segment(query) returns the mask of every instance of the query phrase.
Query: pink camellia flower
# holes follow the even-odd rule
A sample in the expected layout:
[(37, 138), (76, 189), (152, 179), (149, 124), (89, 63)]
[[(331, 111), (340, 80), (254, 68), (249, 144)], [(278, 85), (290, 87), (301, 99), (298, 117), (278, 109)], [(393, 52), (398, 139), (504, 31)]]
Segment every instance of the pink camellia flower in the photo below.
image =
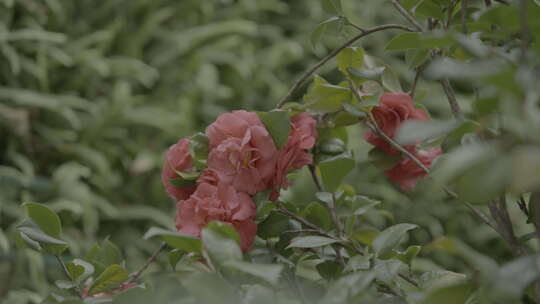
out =
[(296, 170), (312, 163), (313, 159), (307, 150), (311, 149), (315, 144), (317, 137), (316, 120), (307, 113), (303, 112), (292, 117), (291, 122), (291, 131), (285, 146), (278, 151), (277, 168), (273, 183), (273, 190), (270, 196), (270, 200), (275, 200), (279, 195), (280, 188), (288, 188), (289, 182), (286, 177), (287, 173), (292, 170)]
[(201, 230), (210, 222), (215, 221), (219, 221), (231, 224), (239, 234), (241, 242), (240, 247), (245, 253), (249, 250), (255, 238), (257, 227), (254, 221), (256, 213), (256, 207), (250, 196), (245, 193), (237, 192), (233, 186), (220, 182), (217, 186), (206, 183), (199, 184), (196, 191), (186, 200), (177, 203), (176, 226), (179, 231), (189, 235), (200, 237)]
[[(379, 105), (373, 108), (371, 112), (378, 126), (384, 134), (391, 138), (394, 138), (396, 131), (404, 121), (411, 119), (424, 120), (428, 119), (427, 113), (420, 109), (415, 109), (412, 98), (407, 93), (384, 93), (379, 100)], [(398, 154), (400, 152), (395, 149), (386, 141), (371, 130), (364, 135), (364, 139), (376, 147), (392, 155)], [(411, 150), (415, 150), (413, 146)]]
[(161, 176), (162, 182), (165, 187), (166, 191), (175, 201), (187, 199), (195, 190), (195, 186), (177, 187), (172, 184), (170, 180), (181, 178), (178, 174), (177, 171), (183, 172), (188, 171), (193, 168), (192, 159), (189, 150), (189, 144), (190, 136), (182, 139), (170, 147), (166, 153)]
[(272, 138), (256, 114), (241, 110), (220, 115), (206, 130), (209, 141), (210, 152), (208, 159), (208, 168), (213, 170), (220, 182), (232, 185), (238, 191), (253, 195), (260, 191), (270, 188), (275, 169), (277, 150)]
[[(404, 157), (397, 165), (390, 169), (385, 171), (386, 176), (391, 180), (399, 184), (403, 190), (410, 190), (414, 188), (419, 179), (423, 178), (427, 173), (414, 162), (414, 161), (407, 157)], [(417, 159), (428, 168), (430, 167), (434, 159), (439, 156), (442, 152), (441, 148), (435, 148), (428, 150), (417, 150), (414, 154)]]

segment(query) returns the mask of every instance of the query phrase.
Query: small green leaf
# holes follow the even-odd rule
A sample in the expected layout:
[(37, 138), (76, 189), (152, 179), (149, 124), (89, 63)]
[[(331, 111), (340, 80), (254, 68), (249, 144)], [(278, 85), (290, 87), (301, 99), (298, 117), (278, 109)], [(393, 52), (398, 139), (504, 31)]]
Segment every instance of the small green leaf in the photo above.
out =
[(406, 251), (402, 252), (400, 251), (394, 250), (396, 258), (397, 258), (404, 263), (410, 267), (414, 259), (418, 254), (421, 250), (422, 246), (409, 246)]
[(319, 143), (319, 148), (320, 152), (333, 155), (340, 154), (344, 152), (345, 152), (346, 146), (344, 142), (338, 138), (329, 138)]
[(190, 235), (186, 235), (178, 232), (171, 231), (156, 227), (152, 227), (145, 233), (144, 238), (147, 239), (155, 236), (159, 236), (164, 241), (171, 247), (183, 250), (190, 252), (201, 252), (202, 246), (201, 240), (197, 238)]
[(180, 249), (174, 249), (169, 252), (168, 253), (168, 259), (171, 266), (174, 271), (175, 269), (177, 264), (182, 258), (186, 253), (186, 252)]
[(313, 248), (320, 247), (335, 243), (338, 241), (335, 239), (330, 238), (321, 236), (303, 236), (301, 237), (297, 237), (291, 240), (290, 244), (289, 244), (288, 248), (294, 247), (301, 248)]
[(368, 160), (376, 167), (381, 170), (387, 170), (393, 167), (399, 163), (402, 159), (402, 155), (391, 155), (386, 153), (380, 149), (373, 147), (368, 153)]
[(402, 264), (401, 261), (395, 260), (382, 260), (376, 259), (375, 264), (373, 269), (376, 275), (376, 278), (381, 281), (387, 283), (385, 284), (390, 284), (396, 277)]
[(56, 213), (46, 205), (35, 203), (24, 203), (23, 206), (26, 210), (27, 214), (38, 227), (45, 233), (50, 236), (55, 238), (59, 238), (62, 231), (61, 223), (60, 219)]
[(121, 266), (116, 264), (113, 264), (106, 268), (93, 283), (90, 287), (88, 291), (88, 295), (92, 295), (103, 292), (109, 291), (119, 287), (120, 285), (128, 279), (129, 275), (127, 271)]
[(93, 274), (95, 269), (93, 265), (81, 259), (75, 259), (65, 264), (71, 279), (76, 282), (79, 283), (83, 282), (89, 277)]
[(272, 137), (277, 148), (279, 149), (283, 147), (286, 143), (289, 136), (290, 128), (290, 120), (288, 112), (277, 110), (267, 112), (257, 112), (257, 114), (264, 125)]
[(413, 224), (401, 223), (390, 227), (382, 231), (373, 241), (372, 246), (375, 253), (379, 256), (383, 255), (398, 245), (402, 237), (410, 230), (417, 228), (418, 226)]
[(354, 47), (347, 47), (339, 52), (336, 57), (337, 64), (338, 68), (343, 74), (348, 75), (348, 68), (360, 68), (363, 66), (364, 58), (364, 51), (362, 48)]
[(169, 182), (172, 186), (177, 187), (188, 187), (195, 186), (196, 184), (196, 180), (190, 179), (186, 179), (182, 177), (177, 177), (179, 178), (175, 178), (169, 179)]
[(189, 150), (193, 160), (197, 168), (200, 169), (206, 167), (206, 161), (208, 157), (209, 149), (207, 136), (203, 132), (199, 132), (192, 136), (189, 142)]
[(364, 228), (366, 229), (361, 229), (353, 232), (351, 236), (356, 240), (366, 245), (372, 245), (374, 239), (379, 235), (379, 231), (376, 230), (371, 228)]
[(352, 91), (347, 87), (330, 84), (326, 80), (319, 76), (315, 76), (312, 84), (308, 90), (308, 92), (303, 98), (305, 108), (323, 112), (335, 112), (341, 110), (343, 102), (348, 103), (352, 100)]
[(354, 169), (356, 162), (349, 153), (345, 153), (326, 159), (318, 164), (320, 171), (325, 190), (331, 192), (335, 191), (345, 177), (347, 175)]
[(239, 271), (248, 274), (252, 275), (256, 277), (264, 280), (273, 285), (277, 284), (282, 270), (284, 265), (268, 264), (255, 264), (242, 261), (234, 260), (232, 261), (228, 261), (224, 263), (225, 267)]

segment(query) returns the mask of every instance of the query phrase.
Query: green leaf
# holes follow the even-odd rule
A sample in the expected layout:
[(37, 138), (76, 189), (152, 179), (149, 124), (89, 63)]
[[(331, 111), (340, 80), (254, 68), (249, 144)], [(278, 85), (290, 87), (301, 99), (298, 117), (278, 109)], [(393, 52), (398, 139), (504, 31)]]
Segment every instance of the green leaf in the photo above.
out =
[(346, 151), (346, 146), (345, 144), (341, 139), (337, 138), (329, 138), (319, 143), (319, 149), (321, 153), (323, 153), (333, 155), (340, 154)]
[(396, 258), (397, 258), (404, 263), (410, 267), (414, 259), (418, 254), (421, 250), (422, 246), (410, 246), (403, 252), (395, 250), (394, 250)]
[(325, 32), (327, 32), (331, 26), (336, 25), (339, 27), (343, 24), (343, 18), (339, 16), (333, 16), (328, 19), (318, 24), (313, 31), (310, 36), (311, 45), (315, 47), (320, 41)]
[(364, 51), (362, 48), (354, 47), (347, 47), (339, 52), (336, 57), (337, 64), (338, 68), (343, 74), (348, 75), (348, 68), (360, 68), (363, 66), (364, 58)]
[(241, 261), (228, 261), (224, 263), (225, 267), (251, 275), (266, 281), (272, 285), (276, 285), (280, 277), (281, 272), (283, 269), (283, 265), (269, 264), (257, 264)]
[(461, 283), (463, 284), (458, 284), (444, 287), (433, 290), (428, 293), (426, 297), (420, 304), (445, 304), (466, 303), (469, 298), (476, 288), (469, 283)]
[(79, 283), (83, 282), (89, 277), (93, 274), (95, 269), (93, 265), (81, 259), (75, 259), (65, 264), (71, 279), (76, 282)]
[(334, 192), (338, 187), (341, 183), (345, 176), (349, 174), (355, 167), (356, 163), (352, 156), (348, 154), (341, 154), (321, 161), (318, 165), (324, 186), (324, 189), (327, 191)]
[(324, 10), (328, 13), (335, 15), (343, 15), (343, 11), (342, 7), (341, 0), (322, 0), (322, 6)]
[[(189, 142), (189, 150), (193, 160), (197, 168), (200, 169), (206, 167), (206, 163), (208, 156), (209, 151), (208, 140), (207, 136), (203, 132), (199, 132), (192, 136)], [(181, 174), (180, 175), (187, 179), (190, 179), (185, 177)]]
[(458, 122), (453, 120), (449, 121), (434, 121), (412, 120), (407, 120), (399, 127), (394, 139), (398, 143), (402, 145), (410, 145), (418, 143), (445, 135), (453, 130), (458, 126)]
[(344, 270), (346, 272), (355, 272), (359, 270), (368, 270), (370, 267), (371, 263), (370, 258), (372, 257), (365, 255), (357, 255), (350, 258), (347, 263)]
[(36, 203), (25, 203), (21, 206), (25, 207), (27, 214), (38, 227), (45, 233), (50, 236), (55, 238), (59, 238), (62, 231), (61, 221), (57, 214), (45, 205)]
[(116, 264), (113, 264), (106, 268), (92, 284), (88, 291), (88, 295), (92, 295), (103, 292), (109, 291), (119, 287), (120, 285), (128, 279), (129, 275), (127, 271), (121, 266)]
[(28, 245), (32, 248), (38, 251), (44, 250), (49, 253), (56, 255), (61, 253), (68, 247), (66, 242), (57, 238), (51, 236), (42, 231), (32, 220), (26, 220), (18, 226), (17, 225), (17, 230), (22, 240)]
[(414, 49), (421, 48), (421, 34), (415, 33), (405, 33), (395, 36), (390, 40), (385, 49), (388, 50), (399, 50)]
[(268, 216), (262, 222), (258, 224), (257, 231), (257, 235), (263, 239), (267, 239), (280, 236), (283, 231), (287, 230), (290, 226), (289, 222), (289, 218), (281, 213), (276, 211), (271, 211)]
[(513, 302), (513, 300), (518, 300), (523, 294), (525, 289), (531, 284), (540, 278), (540, 254), (536, 254), (519, 258), (502, 266), (499, 270), (495, 280), (495, 285), (493, 290), (496, 292), (496, 299), (505, 300), (509, 303)]
[(467, 120), (462, 122), (458, 125), (445, 137), (442, 147), (444, 151), (450, 151), (451, 149), (461, 145), (462, 140), (465, 135), (470, 133), (474, 133), (480, 129), (481, 125), (473, 121)]
[(540, 149), (536, 146), (529, 145), (527, 146), (519, 146), (514, 149), (511, 156), (512, 162), (512, 175), (510, 189), (515, 193), (522, 193), (536, 190), (540, 188)]
[(186, 179), (182, 177), (177, 177), (179, 178), (175, 178), (169, 179), (170, 184), (174, 186), (175, 187), (188, 187), (195, 186), (196, 184), (196, 180), (192, 179)]
[(173, 270), (175, 270), (177, 263), (183, 258), (186, 253), (186, 252), (180, 249), (174, 249), (169, 252), (168, 253), (168, 259), (171, 266)]
[(336, 243), (338, 240), (326, 237), (320, 236), (300, 236), (302, 237), (297, 237), (291, 240), (290, 244), (289, 244), (288, 248), (294, 247), (301, 248), (313, 248), (325, 246), (331, 244)]
[(388, 284), (389, 284), (396, 278), (399, 273), (399, 269), (403, 264), (398, 260), (382, 260), (376, 259), (373, 269), (375, 273), (377, 279)]
[(360, 242), (366, 245), (372, 245), (373, 242), (375, 238), (379, 235), (379, 231), (375, 229), (370, 228), (366, 228), (364, 229), (360, 229), (352, 233), (351, 237)]
[(372, 69), (362, 68), (348, 68), (348, 71), (354, 76), (358, 77), (362, 79), (366, 79), (378, 81), (380, 80), (386, 68), (384, 66), (380, 66)]
[(316, 267), (318, 271), (321, 276), (322, 277), (327, 280), (333, 280), (339, 278), (342, 272), (344, 267), (336, 261), (329, 260), (323, 262), (316, 265)]
[(315, 76), (312, 84), (307, 93), (303, 99), (305, 108), (323, 112), (335, 112), (341, 110), (343, 102), (349, 102), (352, 98), (352, 93), (349, 88), (337, 85), (333, 85), (329, 83), (320, 76)]
[(267, 112), (257, 112), (257, 114), (264, 125), (272, 137), (275, 144), (278, 149), (282, 148), (286, 143), (289, 136), (290, 128), (290, 120), (288, 112), (277, 110)]
[(443, 20), (445, 19), (445, 17), (442, 6), (435, 2), (431, 0), (423, 0), (421, 3), (416, 6), (415, 13), (422, 16), (428, 17), (432, 17), (436, 19)]
[(218, 264), (222, 264), (227, 261), (234, 260), (242, 260), (242, 253), (239, 246), (239, 236), (232, 226), (218, 222), (212, 222), (205, 227), (202, 231), (201, 236), (204, 246), (213, 262)]
[(307, 219), (311, 223), (312, 223), (325, 230), (331, 229), (332, 225), (332, 220), (330, 215), (328, 209), (324, 207), (321, 203), (316, 202), (312, 202), (304, 208), (302, 212), (302, 216)]
[(155, 227), (151, 227), (145, 234), (143, 238), (147, 239), (156, 236), (158, 236), (171, 247), (183, 250), (190, 252), (201, 252), (202, 248), (202, 244), (201, 240), (197, 238), (190, 235), (186, 235), (181, 233), (167, 230), (160, 228)]
[(383, 255), (398, 245), (402, 237), (410, 230), (417, 228), (418, 226), (413, 224), (404, 223), (398, 224), (385, 229), (373, 240), (372, 246), (375, 253), (379, 256)]

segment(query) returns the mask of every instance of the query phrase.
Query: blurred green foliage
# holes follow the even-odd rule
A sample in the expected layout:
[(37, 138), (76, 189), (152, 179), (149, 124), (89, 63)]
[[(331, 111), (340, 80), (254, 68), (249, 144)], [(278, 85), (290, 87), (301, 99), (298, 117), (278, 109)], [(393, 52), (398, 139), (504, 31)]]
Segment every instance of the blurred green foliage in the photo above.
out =
[[(17, 247), (16, 226), (26, 217), (22, 202), (42, 202), (58, 213), (63, 225), (63, 238), (70, 246), (66, 258), (83, 257), (92, 264), (79, 267), (96, 269), (96, 274), (125, 261), (127, 270), (141, 266), (159, 242), (142, 238), (150, 226), (173, 228), (174, 204), (164, 193), (159, 175), (164, 150), (180, 138), (201, 131), (221, 113), (234, 109), (271, 110), (301, 72), (358, 31), (347, 22), (366, 28), (387, 22), (406, 24), (388, 1), (238, 0), (113, 0), (109, 1), (1, 0), (0, 13), (0, 303), (38, 303), (51, 291), (51, 282), (63, 277), (54, 257)], [(540, 183), (529, 163), (538, 162), (538, 120), (536, 108), (523, 120), (519, 101), (525, 94), (537, 94), (538, 65), (516, 71), (520, 48), (513, 39), (519, 29), (516, 7), (497, 6), (485, 13), (482, 1), (469, 1), (469, 31), (482, 31), (481, 39), (495, 49), (496, 56), (475, 36), (403, 34), (391, 31), (380, 32), (360, 41), (357, 51), (381, 58), (390, 76), (373, 66), (350, 71), (354, 75), (367, 78), (387, 77), (384, 84), (387, 89), (411, 88), (417, 66), (430, 60), (428, 48), (439, 48), (456, 61), (434, 60), (418, 85), (415, 101), (426, 107), (437, 122), (424, 128), (450, 134), (444, 144), (445, 150), (453, 151), (441, 168), (444, 182), (452, 183), (463, 196), (481, 202), (498, 189), (500, 178), (481, 183), (488, 176), (511, 176), (509, 201)], [(360, 230), (346, 231), (357, 241), (367, 246), (382, 231), (376, 246), (382, 254), (398, 245), (400, 237), (408, 235), (407, 243), (427, 245), (419, 252), (414, 245), (395, 255), (413, 271), (428, 272), (419, 279), (423, 289), (438, 278), (463, 283), (464, 275), (486, 277), (495, 266), (511, 259), (511, 251), (488, 226), (481, 224), (461, 203), (446, 197), (434, 180), (424, 180), (414, 192), (405, 194), (387, 180), (368, 151), (372, 147), (361, 139), (363, 129), (356, 125), (323, 131), (320, 137), (328, 141), (321, 151), (336, 155), (351, 147), (356, 164), (342, 186), (332, 183), (335, 178), (349, 172), (332, 172), (332, 158), (320, 160), (324, 183), (345, 193), (340, 204), (365, 204), (370, 207), (358, 213)], [(329, 302), (318, 283), (323, 279), (333, 282), (342, 272), (370, 268), (370, 260), (359, 255), (342, 269), (314, 255), (299, 258), (294, 248), (287, 248), (292, 237), (283, 237), (274, 245), (284, 254), (298, 258), (296, 273), (283, 271), (284, 282), (295, 285), (298, 275), (309, 300)], [(499, 128), (495, 112), (505, 112), (506, 142), (531, 144), (511, 151), (511, 160), (493, 143), (480, 147), (477, 156), (491, 161), (468, 175), (462, 165), (469, 148), (459, 147), (480, 122), (484, 131)], [(320, 227), (330, 227), (330, 217), (325, 213), (307, 170), (302, 170), (282, 198)], [(152, 276), (158, 298), (151, 298), (157, 304), (171, 300), (171, 290), (185, 292), (184, 287), (207, 302), (218, 301), (201, 286), (218, 289), (226, 285), (221, 278), (201, 273), (180, 284), (177, 276)], [(476, 122), (468, 122), (456, 128), (439, 123), (452, 115), (438, 80), (447, 76), (453, 81), (463, 113)], [(427, 18), (444, 19), (446, 5), (455, 1), (437, 0), (404, 0), (402, 4), (426, 24)], [(260, 205), (259, 236), (271, 238), (292, 227), (285, 217)], [(338, 83), (348, 68), (358, 68), (343, 57), (323, 68), (318, 82)], [(244, 264), (233, 255), (226, 267), (236, 271), (247, 270), (276, 285), (276, 269)], [(330, 286), (327, 297), (343, 294), (340, 286), (368, 286), (376, 272), (361, 277), (350, 274)], [(533, 249), (537, 243), (527, 242), (531, 227), (516, 204), (510, 203), (510, 215), (515, 221), (515, 231)], [(312, 102), (324, 113), (328, 98), (312, 101), (325, 93), (314, 86), (304, 95), (297, 91), (292, 100)], [(499, 275), (510, 282), (520, 269), (532, 268), (536, 260), (524, 259), (501, 269)], [(253, 299), (272, 298), (276, 295), (263, 285), (253, 285), (246, 291)], [(151, 266), (157, 272), (168, 269), (182, 258), (171, 253)], [(249, 258), (260, 263), (270, 262), (263, 252), (265, 245), (260, 238)], [(377, 260), (377, 280), (384, 281), (395, 265)], [(447, 291), (454, 296), (469, 295), (470, 283), (457, 284)], [(329, 239), (301, 239), (292, 242), (302, 248), (323, 244)], [(538, 9), (531, 7), (531, 35), (539, 36)], [(398, 226), (397, 238), (386, 227), (407, 221), (421, 227)], [(459, 13), (457, 9), (449, 31), (460, 32)], [(449, 296), (431, 294), (428, 304)], [(207, 240), (221, 242), (220, 237), (208, 231)], [(538, 38), (530, 47), (538, 60)], [(330, 91), (328, 95), (351, 100), (349, 90), (345, 97)], [(341, 101), (330, 103), (330, 110), (341, 109)], [(136, 291), (123, 299), (126, 303), (138, 296)], [(403, 303), (392, 297), (388, 303)], [(76, 260), (67, 266), (77, 269)], [(350, 125), (337, 118), (337, 124)]]

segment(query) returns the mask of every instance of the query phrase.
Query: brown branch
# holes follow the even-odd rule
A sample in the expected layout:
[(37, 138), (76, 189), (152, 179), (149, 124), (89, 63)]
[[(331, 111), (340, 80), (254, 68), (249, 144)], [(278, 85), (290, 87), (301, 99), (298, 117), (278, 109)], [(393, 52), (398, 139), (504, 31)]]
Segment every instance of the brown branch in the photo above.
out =
[(313, 224), (304, 218), (295, 214), (291, 212), (285, 207), (281, 201), (277, 200), (273, 202), (278, 207), (278, 211), (283, 214), (299, 222), (305, 226), (308, 227), (318, 234), (324, 236), (334, 239), (336, 239), (337, 238), (333, 235), (329, 233), (324, 231), (320, 228), (317, 225)]
[(410, 98), (414, 98), (415, 93), (419, 79), (426, 65), (427, 64), (422, 64), (416, 68), (416, 72), (415, 75), (409, 94), (412, 97)]
[(423, 28), (413, 16), (400, 4), (399, 0), (391, 0), (391, 2), (401, 15), (406, 19), (414, 26), (416, 30), (422, 32)]
[(136, 282), (141, 275), (156, 259), (161, 252), (165, 249), (166, 245), (167, 244), (163, 242), (158, 249), (157, 248), (146, 262), (138, 271), (134, 273), (126, 283)]
[(399, 29), (407, 31), (414, 32), (414, 30), (403, 25), (395, 24), (387, 24), (367, 29), (352, 38), (339, 47), (335, 49), (303, 74), (294, 84), (288, 91), (284, 97), (277, 103), (277, 108), (280, 108), (284, 105), (297, 89), (304, 85), (307, 79), (315, 72), (326, 63), (333, 58), (342, 50), (351, 45), (358, 40), (373, 33), (385, 30), (392, 29)]

